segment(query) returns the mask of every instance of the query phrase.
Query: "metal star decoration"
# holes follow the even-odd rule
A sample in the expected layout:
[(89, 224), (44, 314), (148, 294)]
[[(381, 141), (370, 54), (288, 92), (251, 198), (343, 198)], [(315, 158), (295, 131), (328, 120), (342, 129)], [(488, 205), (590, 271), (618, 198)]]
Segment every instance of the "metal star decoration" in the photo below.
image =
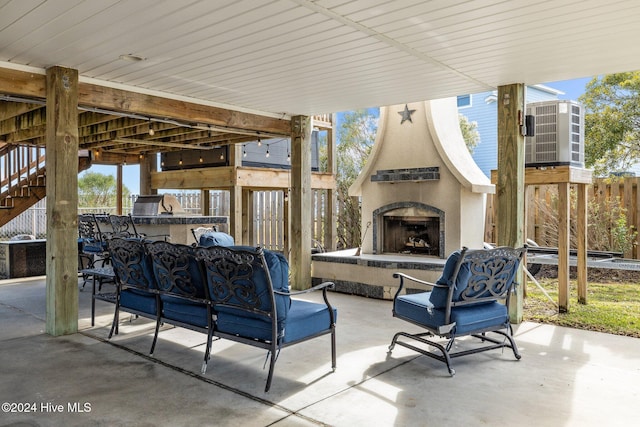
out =
[(417, 110), (409, 110), (407, 104), (405, 104), (405, 107), (403, 111), (397, 113), (400, 114), (402, 117), (401, 124), (408, 120), (408, 121), (412, 123), (411, 115)]

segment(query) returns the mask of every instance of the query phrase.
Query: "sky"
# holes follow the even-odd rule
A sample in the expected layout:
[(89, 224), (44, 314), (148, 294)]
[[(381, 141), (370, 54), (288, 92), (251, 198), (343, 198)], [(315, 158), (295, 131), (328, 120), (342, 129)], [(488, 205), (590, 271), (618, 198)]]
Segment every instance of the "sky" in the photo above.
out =
[(558, 96), (560, 99), (573, 100), (578, 100), (578, 97), (584, 93), (586, 84), (592, 79), (590, 78), (580, 78), (582, 79), (577, 79), (545, 83), (544, 85), (556, 89), (563, 91), (566, 94)]
[[(559, 96), (560, 99), (577, 100), (579, 96), (583, 94), (587, 83), (592, 79), (590, 78), (582, 78), (578, 79), (560, 81), (545, 83), (545, 85), (565, 93)], [(123, 167), (123, 183), (129, 190), (131, 194), (139, 194), (140, 189), (139, 182), (139, 165), (128, 165)], [(94, 165), (87, 172), (94, 172), (116, 176), (116, 166)], [(81, 177), (85, 172), (78, 175)]]

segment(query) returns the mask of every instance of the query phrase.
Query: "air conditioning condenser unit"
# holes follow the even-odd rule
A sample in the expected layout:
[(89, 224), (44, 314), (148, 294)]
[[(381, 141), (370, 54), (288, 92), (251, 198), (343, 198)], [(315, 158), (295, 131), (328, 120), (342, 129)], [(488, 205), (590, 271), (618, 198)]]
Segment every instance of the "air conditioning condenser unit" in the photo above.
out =
[(525, 138), (525, 166), (530, 167), (565, 165), (584, 167), (584, 113), (582, 105), (575, 101), (565, 100), (554, 100), (526, 104), (526, 115), (533, 115), (535, 119), (535, 134)]

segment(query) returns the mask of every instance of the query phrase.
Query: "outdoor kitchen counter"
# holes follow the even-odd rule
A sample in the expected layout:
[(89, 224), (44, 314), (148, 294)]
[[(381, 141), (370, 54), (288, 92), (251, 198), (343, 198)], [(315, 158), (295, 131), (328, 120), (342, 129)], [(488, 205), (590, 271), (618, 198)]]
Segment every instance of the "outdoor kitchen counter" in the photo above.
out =
[(159, 239), (162, 237), (152, 237), (155, 236), (162, 236), (169, 235), (171, 243), (190, 244), (195, 242), (191, 232), (191, 228), (216, 226), (219, 231), (228, 231), (228, 216), (208, 216), (186, 215), (171, 215), (161, 214), (156, 216), (132, 216), (135, 225), (138, 232), (145, 234), (151, 238)]

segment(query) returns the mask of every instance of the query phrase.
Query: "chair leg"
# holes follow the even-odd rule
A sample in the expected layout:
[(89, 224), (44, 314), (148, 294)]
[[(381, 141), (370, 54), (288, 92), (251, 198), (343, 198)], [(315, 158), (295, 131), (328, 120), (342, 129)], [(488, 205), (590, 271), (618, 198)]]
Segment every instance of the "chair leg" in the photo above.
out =
[[(389, 352), (390, 354), (396, 344), (403, 346), (424, 355), (435, 359), (445, 363), (451, 376), (455, 376), (455, 371), (451, 366), (451, 358), (448, 351), (453, 342), (453, 338), (448, 341), (446, 347), (434, 341), (432, 341), (422, 338), (424, 336), (431, 336), (431, 333), (415, 334), (411, 334), (404, 332), (399, 332), (395, 334), (389, 347)], [(402, 341), (397, 341), (400, 336), (414, 340), (429, 346), (436, 347), (443, 355), (439, 355)]]
[(336, 363), (336, 342), (335, 329), (335, 325), (332, 326), (331, 339), (331, 343), (332, 363), (332, 371), (335, 372), (337, 364)]
[(210, 353), (212, 344), (213, 334), (213, 328), (210, 324), (208, 331), (207, 338), (207, 343), (205, 351), (203, 364), (201, 370), (201, 374), (206, 374), (206, 373), (208, 362), (210, 358)]
[(154, 356), (153, 355), (157, 341), (158, 336), (159, 334), (159, 330), (161, 322), (161, 318), (160, 314), (158, 314), (156, 319), (156, 323), (154, 335), (150, 352), (150, 356)]
[(276, 354), (276, 350), (277, 350), (275, 345), (273, 345), (271, 350), (270, 351), (270, 364), (268, 376), (266, 385), (265, 389), (265, 393), (269, 391), (271, 384), (277, 355)]
[(111, 339), (115, 330), (115, 334), (118, 334), (118, 330), (119, 312), (119, 299), (117, 299), (116, 302), (114, 317), (110, 331), (107, 339)]
[(509, 341), (509, 346), (512, 350), (516, 359), (519, 360), (521, 359), (521, 354), (520, 354), (516, 343), (514, 339), (513, 339), (511, 326), (509, 326), (508, 332), (497, 331), (493, 331), (496, 333), (505, 336)]

